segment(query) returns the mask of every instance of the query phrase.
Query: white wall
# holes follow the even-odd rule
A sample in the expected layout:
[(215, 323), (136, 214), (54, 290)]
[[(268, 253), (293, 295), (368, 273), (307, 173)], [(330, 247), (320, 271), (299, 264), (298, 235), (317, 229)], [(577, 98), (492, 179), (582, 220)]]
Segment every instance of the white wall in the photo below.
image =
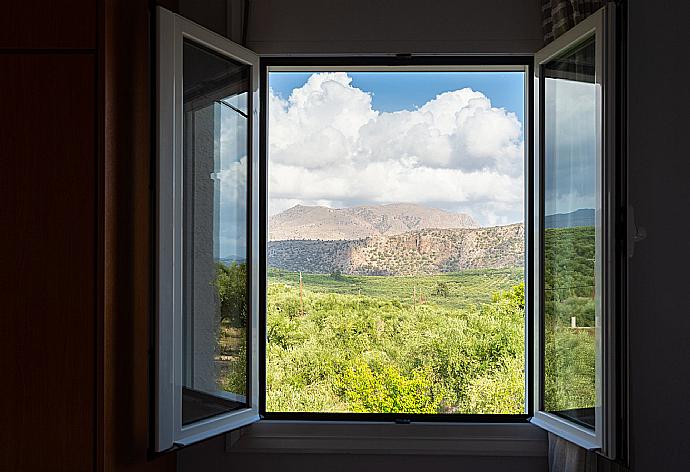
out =
[(638, 223), (647, 228), (648, 238), (636, 246), (630, 265), (630, 307), (631, 453), (634, 472), (690, 470), (690, 278), (688, 274), (690, 263), (690, 158), (688, 150), (690, 94), (688, 58), (690, 6), (687, 2), (630, 0), (629, 25), (629, 192)]
[[(540, 0), (425, 0), (251, 0), (247, 46), (261, 54), (314, 53), (326, 54), (359, 53), (530, 53), (542, 46)], [(236, 41), (241, 41), (241, 0), (180, 0), (180, 13)]]
[[(690, 470), (690, 276), (690, 159), (687, 148), (690, 100), (688, 58), (690, 6), (687, 2), (629, 0), (629, 192), (639, 223), (647, 228), (649, 238), (638, 245), (630, 266), (629, 320), (630, 324), (631, 440), (632, 470), (636, 472)], [(541, 46), (539, 0), (487, 0), (474, 2), (455, 0), (418, 1), (402, 0), (319, 1), (315, 0), (254, 0), (248, 45), (259, 53), (430, 52), (534, 52)], [(198, 470), (202, 455), (210, 470), (224, 470), (256, 463), (254, 470), (396, 470), (545, 470), (545, 461), (511, 459), (507, 466), (504, 458), (459, 458), (399, 456), (249, 455), (228, 457), (224, 452), (224, 440), (219, 438), (180, 453), (180, 470)], [(225, 27), (226, 5), (220, 4), (214, 17), (217, 31)], [(198, 20), (205, 16), (181, 5), (180, 12)], [(237, 27), (229, 29), (232, 36), (237, 39)]]
[[(380, 454), (343, 452), (337, 453), (317, 453), (307, 447), (301, 452), (293, 450), (289, 452), (271, 453), (262, 448), (251, 450), (253, 446), (245, 447), (241, 443), (253, 440), (243, 436), (236, 445), (231, 448), (225, 437), (217, 437), (178, 452), (178, 471), (183, 472), (201, 471), (208, 472), (227, 472), (237, 470), (296, 472), (318, 471), (331, 472), (384, 472), (388, 471), (405, 472), (446, 472), (468, 471), (497, 472), (547, 472), (546, 439), (541, 447), (535, 447), (535, 439), (546, 436), (539, 428), (529, 425), (519, 425), (529, 429), (522, 441), (515, 441), (509, 454), (505, 450), (500, 454), (490, 453), (486, 450), (479, 454), (475, 451), (466, 454), (440, 455), (432, 451), (424, 454), (386, 453), (385, 446)], [(505, 448), (507, 441), (498, 434), (485, 433), (476, 435), (483, 437), (492, 436), (498, 449)], [(290, 440), (269, 438), (268, 441), (290, 450), (294, 444)], [(393, 427), (409, 429), (409, 425), (389, 425)], [(506, 436), (513, 437), (514, 433), (507, 431)], [(487, 447), (487, 442), (477, 439)], [(277, 438), (282, 436), (277, 432)]]
[[(292, 53), (298, 54), (385, 53), (531, 53), (542, 46), (540, 0), (435, 0), (431, 1), (389, 0), (253, 0), (248, 33), (248, 47), (261, 54)], [(393, 470), (418, 472), (422, 470), (447, 471), (468, 470), (526, 472), (546, 470), (546, 455), (528, 457), (512, 456), (364, 455), (342, 454), (269, 454), (225, 452), (225, 438), (219, 437), (185, 449), (178, 454), (178, 471), (274, 470), (303, 472), (311, 470), (346, 471), (356, 470), (360, 472)], [(238, 42), (241, 40), (241, 1), (209, 0), (180, 0), (180, 14)]]

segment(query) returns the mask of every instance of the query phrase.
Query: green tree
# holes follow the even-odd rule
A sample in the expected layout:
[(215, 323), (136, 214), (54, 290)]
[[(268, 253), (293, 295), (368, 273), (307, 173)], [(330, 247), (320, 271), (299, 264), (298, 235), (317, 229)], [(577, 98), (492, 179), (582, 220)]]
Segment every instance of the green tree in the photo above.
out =
[(438, 281), (436, 285), (435, 292), (436, 296), (447, 297), (450, 295), (450, 290), (448, 285), (447, 282), (439, 281)]
[(229, 266), (221, 262), (217, 264), (217, 275), (215, 283), (220, 303), (220, 315), (221, 321), (227, 322), (234, 327), (246, 327), (247, 319), (248, 302), (247, 279), (247, 264), (234, 262)]

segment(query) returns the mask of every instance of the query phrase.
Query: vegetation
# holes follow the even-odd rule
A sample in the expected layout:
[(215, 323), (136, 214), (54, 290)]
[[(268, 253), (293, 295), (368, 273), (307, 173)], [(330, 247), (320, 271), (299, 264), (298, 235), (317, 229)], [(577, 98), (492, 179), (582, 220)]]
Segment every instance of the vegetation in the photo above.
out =
[[(267, 409), (271, 411), (369, 412), (400, 413), (521, 413), (524, 403), (523, 359), (524, 353), (524, 304), (523, 285), (519, 284), (495, 295), (491, 301), (460, 310), (428, 301), (414, 304), (412, 300), (403, 301), (377, 296), (322, 293), (303, 287), (301, 304), (298, 286), (272, 282), (268, 289), (267, 352)], [(492, 401), (485, 401), (489, 391), (493, 397)]]
[[(595, 406), (595, 233), (594, 227), (577, 227), (573, 228), (553, 228), (546, 231), (544, 239), (545, 292), (544, 299), (545, 347), (545, 389), (544, 401), (546, 410), (557, 411), (590, 408)], [(576, 326), (572, 327), (573, 316)]]
[(274, 240), (267, 242), (268, 262), (270, 266), (288, 271), (299, 271), (316, 274), (345, 273), (352, 275), (393, 276), (430, 275), (462, 271), (469, 269), (504, 268), (522, 265), (524, 261), (524, 226), (519, 223), (505, 226), (455, 229), (422, 229), (388, 236), (353, 240)]
[(247, 390), (246, 381), (247, 355), (247, 320), (248, 294), (246, 289), (247, 285), (247, 267), (245, 263), (238, 264), (234, 261), (230, 266), (220, 262), (217, 265), (217, 274), (215, 282), (220, 308), (219, 355), (218, 361), (220, 365), (219, 377), (221, 386), (224, 390), (245, 396)]
[[(523, 268), (479, 269), (447, 274), (415, 276), (353, 276), (334, 270), (329, 274), (300, 274), (283, 270), (270, 268), (267, 301), (267, 407), (268, 411), (414, 413), (521, 413), (524, 409), (524, 297)], [(594, 355), (593, 228), (587, 228), (547, 229), (545, 268), (546, 379), (545, 406), (553, 411), (594, 406)], [(222, 387), (237, 393), (245, 392), (246, 352), (246, 269), (243, 264), (219, 265), (217, 285), (221, 306), (220, 351), (226, 361), (221, 380)], [(571, 317), (576, 316), (577, 328), (571, 328)]]
[[(512, 267), (504, 269), (472, 269), (460, 272), (421, 276), (373, 276), (345, 275), (335, 271), (328, 275), (303, 273), (303, 286), (311, 292), (350, 295), (362, 295), (389, 300), (396, 300), (402, 303), (411, 302), (415, 294), (429, 303), (449, 308), (469, 308), (478, 304), (491, 302), (494, 293), (506, 290), (521, 283), (524, 278), (524, 267)], [(270, 284), (296, 288), (299, 283), (299, 273), (269, 267), (268, 278)]]

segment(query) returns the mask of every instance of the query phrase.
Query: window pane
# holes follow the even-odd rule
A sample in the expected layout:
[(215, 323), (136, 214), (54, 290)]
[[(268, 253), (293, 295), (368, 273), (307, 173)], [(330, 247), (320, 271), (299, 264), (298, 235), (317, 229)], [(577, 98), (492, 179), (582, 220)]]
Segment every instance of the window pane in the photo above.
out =
[(598, 258), (597, 243), (601, 232), (595, 223), (599, 199), (598, 178), (599, 174), (597, 100), (597, 86), (595, 82), (595, 45), (593, 38), (577, 49), (549, 62), (543, 66), (544, 125), (544, 161), (543, 250), (544, 290), (543, 295), (544, 349), (544, 409), (593, 428), (596, 399), (596, 351), (598, 304), (596, 285)]
[(268, 412), (427, 414), (521, 414), (525, 412), (524, 371), (524, 240), (523, 119), (525, 79), (523, 72), (328, 72), (322, 73), (270, 72), (269, 153), (266, 408)]
[(247, 354), (248, 327), (247, 208), (248, 91), (250, 66), (237, 63), (185, 40), (183, 52), (184, 66), (184, 192), (184, 224), (183, 367), (183, 425), (222, 413), (247, 406), (248, 365)]

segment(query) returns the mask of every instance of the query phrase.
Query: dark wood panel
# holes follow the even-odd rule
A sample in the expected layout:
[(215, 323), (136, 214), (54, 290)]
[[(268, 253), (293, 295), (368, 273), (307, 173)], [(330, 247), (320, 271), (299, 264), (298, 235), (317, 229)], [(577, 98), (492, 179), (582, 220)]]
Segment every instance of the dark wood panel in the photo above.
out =
[(3, 1), (0, 16), (0, 48), (14, 48), (18, 49), (29, 48), (51, 49), (56, 48), (96, 48), (98, 2), (93, 0), (28, 1), (16, 0)]
[(154, 366), (149, 364), (149, 338), (152, 313), (151, 306), (152, 248), (151, 151), (152, 66), (150, 32), (150, 19), (155, 18), (147, 0), (105, 0), (104, 4), (103, 61), (103, 156), (100, 217), (103, 230), (102, 299), (103, 312), (102, 391), (101, 426), (103, 433), (99, 454), (104, 470), (153, 472), (176, 470), (176, 452), (153, 458), (149, 448), (152, 433), (151, 377)]
[(43, 470), (92, 470), (94, 465), (95, 383), (95, 344), (96, 140), (95, 56), (91, 54), (26, 55), (0, 54), (0, 241), (0, 373), (2, 380), (0, 411), (0, 470), (24, 471)]

